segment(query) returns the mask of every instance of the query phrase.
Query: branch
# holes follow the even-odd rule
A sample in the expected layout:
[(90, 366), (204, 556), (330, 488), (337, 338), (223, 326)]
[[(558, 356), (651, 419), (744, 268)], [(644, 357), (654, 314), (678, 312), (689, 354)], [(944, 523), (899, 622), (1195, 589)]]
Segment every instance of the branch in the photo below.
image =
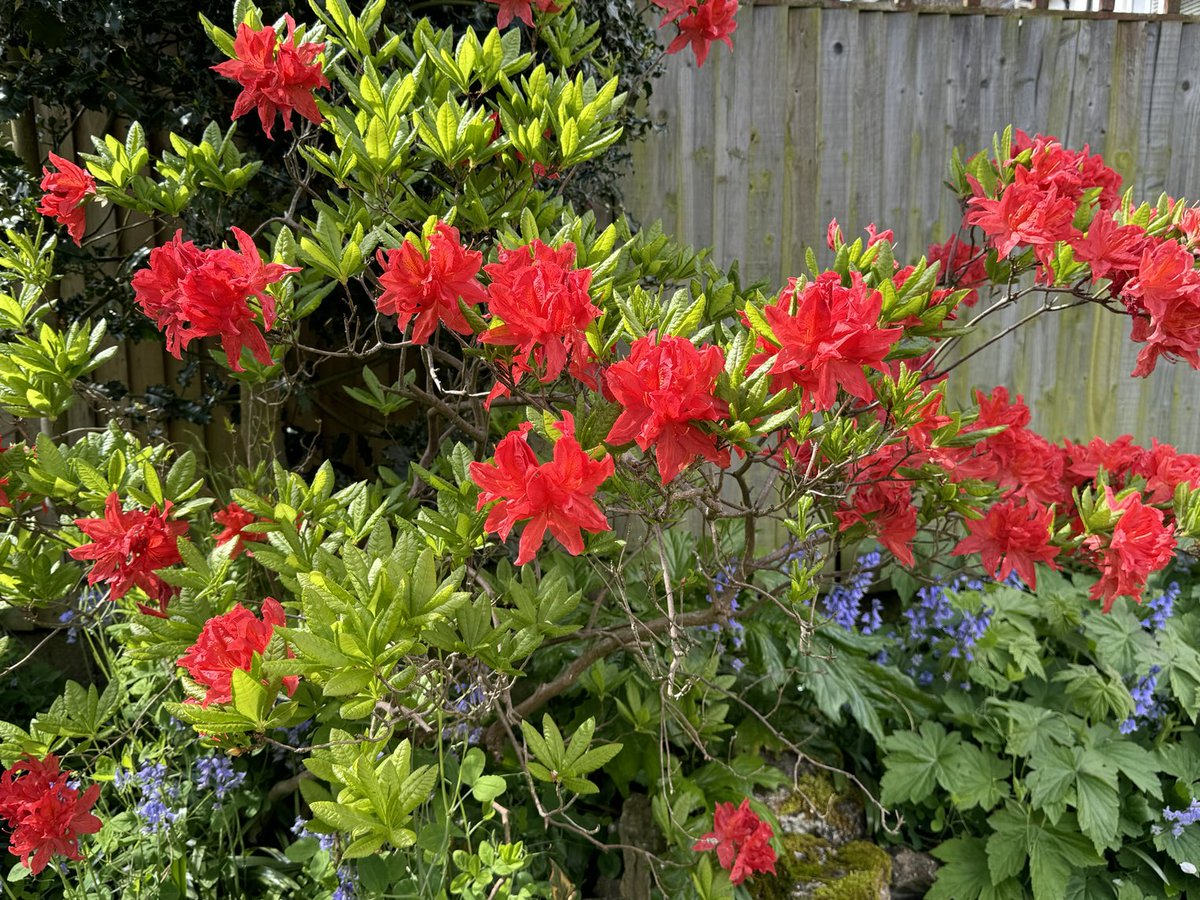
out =
[[(641, 636), (656, 636), (673, 629), (713, 624), (721, 618), (720, 610), (707, 609), (683, 614), (673, 617), (665, 617), (637, 625), (632, 624), (623, 631), (597, 643), (573, 662), (557, 677), (538, 686), (534, 693), (515, 706), (512, 711), (515, 720), (525, 720), (532, 713), (571, 687), (594, 663), (634, 642)], [(501, 719), (489, 727), (484, 740), (487, 746), (495, 753), (499, 752), (507, 720), (502, 714)]]

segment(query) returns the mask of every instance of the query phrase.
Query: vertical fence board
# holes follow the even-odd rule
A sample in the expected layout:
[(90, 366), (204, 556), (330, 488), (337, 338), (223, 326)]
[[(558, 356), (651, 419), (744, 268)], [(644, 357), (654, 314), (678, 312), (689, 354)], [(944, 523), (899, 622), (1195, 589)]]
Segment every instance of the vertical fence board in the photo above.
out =
[(785, 239), (785, 276), (798, 275), (804, 267), (804, 251), (807, 246), (819, 246), (821, 229), (818, 199), (820, 187), (820, 149), (823, 142), (821, 114), (822, 80), (823, 69), (820, 55), (823, 9), (791, 9), (787, 29), (789, 49), (788, 72), (790, 107), (786, 115), (784, 191), (784, 214), (782, 231)]
[[(954, 232), (961, 216), (956, 200), (944, 186), (953, 147), (967, 155), (990, 147), (991, 135), (1009, 124), (1099, 151), (1148, 200), (1163, 191), (1200, 200), (1200, 23), (1184, 20), (1160, 21), (1040, 12), (906, 10), (771, 3), (742, 9), (733, 56), (718, 45), (703, 70), (679, 56), (671, 58), (651, 108), (667, 125), (636, 150), (626, 200), (642, 222), (661, 217), (692, 243), (715, 246), (719, 263), (741, 262), (746, 279), (768, 278), (773, 290), (802, 269), (804, 247), (812, 246), (826, 265), (825, 225), (835, 217), (851, 240), (870, 222), (894, 229), (902, 253), (912, 256)], [(1127, 322), (1098, 309), (1082, 309), (1044, 318), (1005, 345), (972, 358), (957, 373), (959, 401), (967, 398), (966, 385), (1006, 385), (1027, 395), (1039, 427), (1052, 437), (1133, 433), (1143, 442), (1155, 437), (1200, 450), (1200, 377), (1186, 367), (1163, 365), (1148, 380), (1129, 378), (1139, 348), (1129, 344)], [(1027, 309), (1006, 310), (973, 345), (1020, 319)]]

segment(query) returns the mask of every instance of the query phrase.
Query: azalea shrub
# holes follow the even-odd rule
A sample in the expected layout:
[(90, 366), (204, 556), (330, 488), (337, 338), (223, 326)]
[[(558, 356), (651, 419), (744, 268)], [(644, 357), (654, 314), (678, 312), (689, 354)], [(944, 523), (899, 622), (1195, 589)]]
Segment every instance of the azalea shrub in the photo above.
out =
[[(495, 29), (392, 28), (383, 2), (315, 1), (305, 15), (269, 22), (242, 0), (228, 29), (203, 18), (235, 122), (169, 136), (156, 154), (139, 126), (95, 139), (95, 153), (48, 161), (40, 226), (10, 231), (0, 254), (0, 403), (15, 424), (0, 461), (0, 571), (6, 604), (73, 634), (102, 668), (98, 685), (72, 682), (31, 720), (0, 725), (0, 807), (16, 858), (7, 887), (19, 896), (561, 897), (600, 890), (709, 898), (743, 896), (777, 872), (779, 830), (758, 795), (792, 780), (767, 755), (804, 757), (815, 736), (852, 718), (883, 755), (882, 807), (954, 803), (999, 833), (1019, 816), (1049, 834), (1080, 829), (1097, 877), (1136, 858), (1161, 875), (1174, 850), (1145, 833), (1160, 811), (1130, 804), (1129, 827), (1096, 824), (1102, 808), (1071, 782), (1035, 799), (978, 788), (974, 805), (934, 773), (922, 793), (899, 787), (895, 755), (938, 732), (906, 734), (886, 704), (918, 710), (971, 701), (927, 689), (984, 645), (997, 648), (980, 682), (1009, 704), (1065, 682), (1055, 765), (1104, 747), (1143, 747), (1100, 718), (1138, 721), (1132, 676), (1156, 657), (1148, 646), (1112, 675), (1109, 658), (1075, 646), (1069, 664), (1042, 660), (1039, 625), (1000, 627), (980, 578), (1089, 585), (1089, 622), (1128, 621), (1155, 579), (1200, 532), (1200, 457), (1128, 440), (1054, 443), (1033, 432), (1025, 402), (999, 385), (962, 410), (948, 407), (944, 386), (967, 337), (996, 309), (1036, 304), (1029, 316), (1092, 302), (1131, 317), (1146, 373), (1163, 358), (1200, 365), (1189, 309), (1197, 297), (1190, 209), (1167, 198), (1137, 207), (1098, 155), (1010, 131), (955, 172), (966, 212), (962, 234), (905, 263), (886, 229), (850, 241), (831, 223), (832, 267), (820, 269), (815, 253), (786, 285), (752, 285), (652, 226), (602, 222), (568, 202), (562, 184), (619, 141), (626, 93), (591, 58), (597, 40), (569, 3), (500, 2)], [(85, 241), (90, 203), (158, 216), (166, 225), (129, 280), (134, 304), (176, 359), (211, 358), (237, 386), (241, 466), (137, 432), (127, 421), (57, 438), (53, 427), (74, 403), (98, 400), (92, 374), (114, 350), (103, 321), (63, 321), (52, 290), (58, 226)], [(363, 423), (406, 423), (420, 439), (407, 463), (352, 480), (321, 458), (284, 463), (276, 453), (289, 399), (319, 380)], [(263, 171), (236, 129), (269, 133), (292, 178), (283, 211), (205, 239), (184, 229), (185, 211), (239, 193)], [(735, 2), (661, 3), (667, 53), (733, 42)], [(1041, 836), (1031, 836), (1028, 857), (1006, 856), (986, 888), (1048, 897)], [(1169, 766), (1141, 767), (1087, 769), (1116, 793), (1125, 777), (1146, 795)], [(867, 569), (890, 581), (900, 600), (861, 608)], [(915, 629), (902, 669), (887, 662), (902, 651), (884, 632), (905, 620)], [(969, 763), (1020, 749), (972, 734)], [(996, 595), (1036, 623), (1040, 609), (1017, 587)], [(1196, 697), (1179, 693), (1179, 714), (1194, 722)], [(943, 836), (945, 816), (923, 827), (922, 840)]]

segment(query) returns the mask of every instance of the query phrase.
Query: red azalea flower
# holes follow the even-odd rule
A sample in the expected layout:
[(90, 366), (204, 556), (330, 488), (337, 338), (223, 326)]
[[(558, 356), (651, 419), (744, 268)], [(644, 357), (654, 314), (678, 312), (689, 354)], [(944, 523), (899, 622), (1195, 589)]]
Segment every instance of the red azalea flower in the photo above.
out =
[(71, 773), (60, 770), (58, 757), (49, 754), (43, 761), (26, 755), (0, 776), (0, 815), (12, 831), (8, 848), (35, 875), (43, 871), (53, 856), (60, 855), (72, 860), (82, 859), (78, 845), (79, 835), (98, 833), (103, 823), (90, 812), (100, 793), (99, 785), (91, 785), (83, 793), (69, 784)]
[(1134, 377), (1144, 377), (1154, 370), (1159, 356), (1184, 359), (1194, 368), (1200, 368), (1200, 274), (1195, 267), (1195, 258), (1191, 252), (1174, 241), (1164, 240), (1144, 247), (1136, 275), (1123, 287), (1122, 298), (1133, 317), (1131, 340), (1147, 343), (1147, 347), (1140, 353), (1133, 373)]
[(837, 272), (825, 272), (801, 290), (795, 278), (774, 303), (765, 308), (765, 316), (781, 346), (771, 371), (775, 390), (794, 384), (803, 388), (802, 411), (833, 408), (839, 388), (863, 400), (873, 401), (876, 397), (863, 371), (865, 366), (885, 372), (883, 360), (903, 332), (900, 328), (882, 329), (878, 324), (882, 301), (880, 291), (867, 289), (859, 272), (852, 273), (852, 286), (844, 287)]
[(676, 20), (689, 13), (698, 0), (652, 0), (653, 4), (664, 10), (665, 14), (659, 24), (660, 28), (672, 21)]
[(1085, 445), (1075, 444), (1069, 441), (1064, 442), (1067, 462), (1066, 472), (1076, 484), (1094, 481), (1102, 468), (1108, 475), (1111, 483), (1124, 484), (1131, 473), (1139, 469), (1146, 454), (1145, 449), (1133, 443), (1133, 436), (1126, 434), (1109, 443), (1098, 436)]
[(1137, 463), (1137, 472), (1146, 479), (1146, 499), (1152, 504), (1171, 504), (1176, 487), (1180, 484), (1187, 484), (1192, 490), (1200, 486), (1200, 456), (1192, 454), (1181, 454), (1170, 444), (1160, 444), (1154, 439), (1150, 451), (1142, 450), (1142, 454)]
[(701, 0), (691, 11), (677, 20), (679, 32), (667, 49), (668, 54), (678, 53), (691, 45), (698, 66), (704, 65), (712, 43), (718, 41), (725, 43), (732, 52), (733, 47), (731, 36), (737, 29), (736, 14), (738, 10), (738, 0)]
[(112, 600), (122, 597), (135, 585), (164, 607), (175, 590), (154, 573), (159, 570), (181, 562), (176, 539), (188, 531), (187, 522), (167, 520), (173, 504), (167, 500), (161, 513), (155, 504), (148, 512), (136, 511), (123, 512), (118, 495), (114, 492), (107, 497), (104, 517), (75, 519), (75, 524), (93, 541), (70, 550), (73, 559), (95, 561), (88, 578), (89, 586), (103, 580), (108, 583)]
[(1109, 510), (1121, 513), (1110, 536), (1093, 535), (1085, 539), (1084, 546), (1097, 554), (1101, 578), (1090, 589), (1090, 598), (1102, 600), (1104, 612), (1109, 612), (1116, 596), (1127, 596), (1139, 602), (1149, 575), (1167, 565), (1172, 558), (1176, 543), (1173, 526), (1164, 524), (1163, 511), (1144, 504), (1138, 493), (1131, 493), (1122, 500), (1116, 500), (1111, 487), (1105, 486), (1104, 491)]
[(561, 9), (554, 0), (486, 0), (490, 4), (499, 6), (497, 17), (497, 27), (503, 29), (511, 23), (514, 17), (518, 18), (529, 27), (534, 27), (532, 7), (536, 7), (542, 13), (558, 13)]
[(718, 803), (714, 810), (714, 830), (702, 836), (693, 846), (693, 851), (704, 852), (716, 849), (720, 865), (730, 873), (730, 880), (733, 885), (739, 885), (748, 877), (757, 872), (775, 873), (776, 853), (770, 843), (773, 836), (773, 828), (750, 809), (748, 799), (744, 799), (736, 809), (732, 803)]
[(916, 535), (918, 522), (917, 510), (913, 503), (912, 482), (896, 471), (904, 464), (919, 464), (918, 460), (906, 454), (900, 445), (890, 445), (865, 458), (860, 462), (852, 480), (853, 489), (845, 505), (835, 513), (839, 521), (839, 529), (844, 531), (861, 522), (867, 525), (869, 534), (876, 537), (891, 554), (906, 567), (911, 567), (915, 561), (911, 544)]
[(68, 229), (69, 236), (79, 246), (86, 226), (86, 211), (84, 206), (87, 196), (96, 194), (96, 181), (86, 170), (52, 152), (48, 154), (50, 161), (59, 171), (55, 172), (44, 166), (41, 188), (45, 193), (38, 208), (40, 214), (53, 218)]
[(229, 558), (234, 559), (246, 551), (245, 542), (261, 542), (266, 540), (266, 534), (242, 531), (246, 526), (256, 522), (268, 521), (249, 512), (236, 503), (231, 502), (226, 508), (213, 514), (213, 520), (224, 528), (216, 537), (216, 543), (220, 545), (232, 541), (237, 541)]
[[(576, 251), (574, 244), (566, 243), (557, 250), (536, 239), (532, 244), (511, 250), (500, 249), (499, 262), (483, 267), (492, 280), (488, 288), (489, 310), (492, 316), (491, 327), (480, 336), (481, 343), (515, 347), (511, 374), (515, 384), (527, 373), (535, 373), (543, 383), (555, 380), (566, 367), (573, 376), (594, 388), (598, 386), (590, 371), (594, 358), (586, 337), (586, 328), (601, 314), (587, 293), (592, 277), (591, 269), (572, 269)], [(497, 384), (489, 399), (508, 393), (505, 386)]]
[(1120, 292), (1131, 277), (1137, 273), (1143, 250), (1149, 242), (1146, 232), (1136, 225), (1118, 225), (1110, 213), (1100, 211), (1093, 219), (1085, 235), (1072, 243), (1075, 258), (1090, 265), (1093, 279), (1108, 278), (1112, 283), (1111, 289), (1115, 293)]
[(969, 536), (960, 541), (952, 552), (955, 556), (979, 552), (986, 572), (1002, 581), (1015, 569), (1020, 578), (1032, 588), (1036, 588), (1036, 563), (1043, 562), (1054, 568), (1053, 560), (1060, 548), (1049, 545), (1054, 518), (1050, 508), (1041, 509), (1007, 500), (990, 507), (983, 519), (966, 522)]
[(724, 367), (724, 357), (719, 347), (708, 346), (701, 350), (683, 337), (667, 337), (658, 342), (653, 333), (634, 342), (628, 359), (614, 364), (605, 373), (606, 384), (616, 402), (625, 407), (605, 439), (609, 444), (620, 445), (634, 441), (644, 451), (654, 444), (658, 468), (663, 484), (668, 483), (699, 455), (723, 467), (729, 464), (729, 450), (718, 450), (716, 435), (704, 431), (697, 423), (705, 421), (717, 421), (729, 414), (728, 404), (714, 397), (717, 379)]
[(1189, 248), (1196, 248), (1200, 243), (1200, 208), (1194, 207), (1184, 209), (1177, 227)]
[(1068, 452), (1028, 429), (1030, 413), (1020, 394), (1011, 404), (1007, 388), (998, 385), (989, 396), (976, 392), (980, 413), (974, 425), (967, 432), (1004, 426), (1005, 430), (986, 438), (971, 448), (938, 450), (936, 456), (955, 480), (974, 478), (992, 482), (1038, 505), (1062, 504), (1070, 501), (1070, 486), (1063, 480)]
[(1043, 265), (1047, 265), (1053, 254), (1053, 247), (1058, 241), (1078, 239), (1078, 234), (1072, 224), (1076, 209), (1075, 200), (1060, 195), (1056, 186), (1045, 187), (1029, 179), (1027, 170), (1018, 168), (1015, 182), (1003, 186), (999, 198), (993, 199), (985, 195), (981, 186), (972, 180), (975, 195), (968, 200), (969, 209), (964, 218), (965, 224), (981, 228), (1000, 257), (1005, 257), (1017, 246), (1032, 246)]
[[(220, 336), (229, 365), (235, 372), (243, 371), (240, 361), (243, 348), (249, 348), (257, 361), (266, 366), (274, 363), (263, 334), (272, 330), (276, 317), (274, 299), (266, 287), (299, 268), (276, 263), (264, 264), (252, 239), (246, 232), (234, 226), (233, 231), (241, 252), (226, 248), (199, 250), (192, 241), (183, 242), (181, 231), (177, 231), (172, 241), (151, 251), (148, 267), (135, 273), (132, 283), (137, 303), (165, 334), (168, 349), (178, 360), (190, 342), (196, 338)], [(257, 311), (248, 303), (251, 298), (257, 299)]]
[[(286, 619), (282, 606), (275, 599), (267, 597), (263, 600), (261, 622), (254, 614), (239, 603), (226, 614), (208, 619), (194, 644), (176, 663), (187, 670), (193, 682), (208, 689), (201, 703), (204, 708), (214, 703), (225, 704), (232, 702), (232, 674), (235, 669), (249, 672), (255, 654), (263, 654), (268, 647), (275, 627), (285, 625)], [(286, 676), (281, 680), (289, 696), (295, 692), (299, 676)]]
[(412, 341), (417, 344), (427, 343), (439, 321), (458, 334), (471, 334), (472, 330), (458, 306), (459, 297), (469, 305), (477, 305), (487, 298), (487, 293), (476, 279), (482, 264), (482, 252), (465, 249), (460, 242), (458, 229), (439, 221), (434, 234), (430, 236), (428, 257), (409, 239), (400, 248), (377, 252), (377, 260), (386, 269), (379, 279), (384, 291), (375, 304), (382, 315), (398, 315), (398, 328), (402, 331), (414, 320)]
[(292, 110), (316, 125), (323, 121), (312, 92), (330, 86), (316, 57), (325, 48), (323, 43), (295, 43), (295, 22), (289, 14), (285, 18), (288, 29), (286, 41), (279, 39), (273, 27), (265, 27), (256, 31), (245, 23), (240, 24), (234, 43), (235, 57), (212, 67), (219, 74), (237, 81), (242, 87), (233, 109), (231, 119), (236, 119), (256, 108), (264, 131), (269, 139), (277, 111), (282, 118), (285, 130), (292, 130)]
[(548, 528), (571, 555), (580, 555), (584, 550), (581, 529), (596, 534), (612, 529), (594, 500), (596, 489), (615, 471), (611, 455), (597, 462), (585, 453), (574, 436), (574, 420), (570, 413), (564, 412), (562, 420), (555, 426), (562, 436), (555, 444), (551, 461), (540, 464), (527, 441), (532, 425), (527, 422), (504, 437), (496, 447), (494, 464), (471, 462), (470, 476), (480, 490), (477, 509), (497, 500), (485, 523), (485, 531), (497, 533), (505, 541), (516, 523), (529, 520), (521, 536), (517, 564), (523, 565), (534, 558)]

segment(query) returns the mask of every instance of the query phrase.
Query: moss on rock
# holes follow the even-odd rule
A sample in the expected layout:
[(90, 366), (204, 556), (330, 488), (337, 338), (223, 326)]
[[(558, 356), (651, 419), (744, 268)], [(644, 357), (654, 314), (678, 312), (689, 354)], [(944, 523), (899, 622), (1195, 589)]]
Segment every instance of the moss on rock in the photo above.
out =
[(776, 876), (758, 875), (748, 885), (755, 900), (789, 900), (794, 897), (805, 897), (814, 900), (874, 900), (886, 896), (891, 874), (891, 858), (881, 848), (864, 841), (855, 841), (836, 849), (826, 839), (810, 834), (787, 834), (781, 837), (782, 851), (776, 865)]

